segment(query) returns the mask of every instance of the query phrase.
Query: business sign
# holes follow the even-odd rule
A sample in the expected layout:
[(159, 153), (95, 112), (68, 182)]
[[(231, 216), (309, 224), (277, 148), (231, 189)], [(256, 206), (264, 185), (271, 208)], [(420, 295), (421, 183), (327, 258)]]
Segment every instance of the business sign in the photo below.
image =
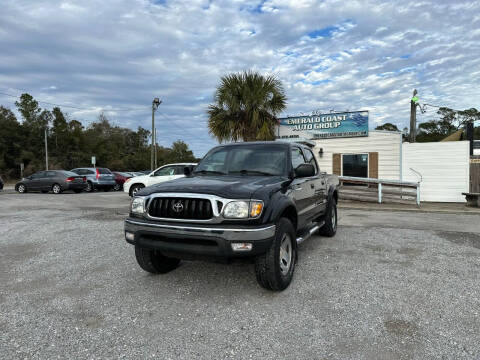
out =
[(351, 112), (316, 114), (283, 118), (279, 118), (279, 124), (277, 130), (277, 138), (282, 139), (293, 138), (316, 139), (343, 137), (355, 137), (368, 136), (368, 131), (369, 115), (368, 111), (358, 111), (356, 112)]

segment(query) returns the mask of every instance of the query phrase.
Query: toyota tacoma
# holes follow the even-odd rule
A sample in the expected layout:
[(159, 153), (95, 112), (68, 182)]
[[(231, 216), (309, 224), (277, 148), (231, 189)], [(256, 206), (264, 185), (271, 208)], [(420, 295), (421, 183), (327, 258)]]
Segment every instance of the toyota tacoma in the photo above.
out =
[(298, 257), (296, 246), (315, 233), (330, 237), (335, 236), (337, 225), (338, 177), (321, 172), (311, 149), (301, 144), (284, 142), (245, 142), (217, 146), (208, 152), (201, 162), (194, 168), (185, 167), (185, 177), (144, 188), (137, 192), (131, 202), (130, 213), (124, 224), (126, 242), (134, 244), (136, 259), (141, 268), (150, 273), (165, 273), (176, 268), (181, 259), (203, 259), (217, 261), (227, 261), (237, 258), (250, 258), (254, 263), (257, 281), (264, 288), (276, 291), (285, 289), (291, 282)]

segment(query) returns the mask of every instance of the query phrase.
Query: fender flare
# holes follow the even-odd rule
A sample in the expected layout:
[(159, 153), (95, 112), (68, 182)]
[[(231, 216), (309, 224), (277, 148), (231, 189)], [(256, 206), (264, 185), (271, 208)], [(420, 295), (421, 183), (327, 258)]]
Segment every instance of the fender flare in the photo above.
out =
[(337, 192), (337, 204), (338, 202), (338, 191), (336, 187), (332, 185), (331, 185), (328, 190), (327, 197), (327, 210), (330, 207), (332, 200), (334, 197), (334, 193)]

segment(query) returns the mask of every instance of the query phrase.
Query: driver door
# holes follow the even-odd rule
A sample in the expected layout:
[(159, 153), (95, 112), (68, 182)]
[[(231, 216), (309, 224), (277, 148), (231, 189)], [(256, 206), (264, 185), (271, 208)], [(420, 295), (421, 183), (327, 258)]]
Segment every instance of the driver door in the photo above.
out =
[[(311, 177), (299, 178), (295, 177), (290, 186), (292, 192), (292, 196), (297, 208), (298, 214), (298, 225), (300, 229), (307, 224), (312, 221), (315, 215), (315, 186)], [(292, 147), (291, 156), (292, 168), (295, 169), (300, 165), (306, 162), (300, 147)]]

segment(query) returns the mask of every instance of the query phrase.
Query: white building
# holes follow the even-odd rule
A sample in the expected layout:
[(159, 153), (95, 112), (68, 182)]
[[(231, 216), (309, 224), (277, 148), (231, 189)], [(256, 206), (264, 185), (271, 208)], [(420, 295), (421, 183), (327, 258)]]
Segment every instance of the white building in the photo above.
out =
[(314, 143), (314, 151), (322, 171), (339, 175), (381, 179), (420, 182), (420, 201), (453, 202), (465, 202), (462, 192), (469, 192), (469, 164), (470, 158), (468, 141), (437, 142), (431, 143), (402, 143), (402, 134), (399, 132), (368, 130), (368, 112), (351, 112), (350, 113), (320, 114), (281, 119), (277, 130), (278, 138), (294, 141), (306, 139)]

